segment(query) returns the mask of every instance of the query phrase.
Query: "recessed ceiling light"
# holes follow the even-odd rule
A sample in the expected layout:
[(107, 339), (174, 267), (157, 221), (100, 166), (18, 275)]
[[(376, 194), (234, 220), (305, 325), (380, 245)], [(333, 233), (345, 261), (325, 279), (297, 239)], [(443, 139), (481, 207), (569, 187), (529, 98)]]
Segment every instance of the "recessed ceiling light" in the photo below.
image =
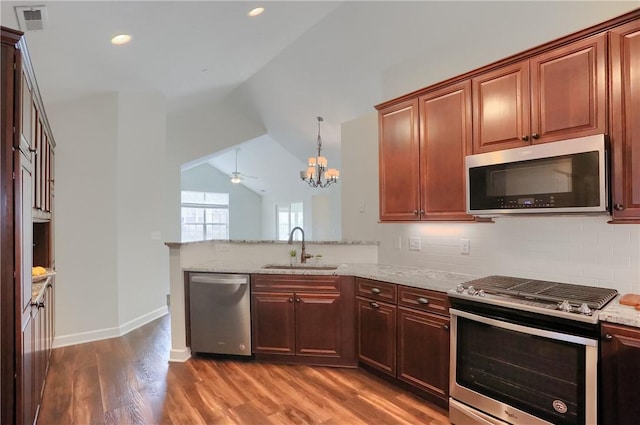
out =
[(257, 16), (263, 13), (265, 9), (262, 7), (258, 7), (253, 9), (248, 13), (248, 16), (253, 17)]
[(121, 45), (126, 44), (131, 41), (132, 37), (131, 35), (125, 34), (118, 34), (111, 39), (111, 43), (115, 45)]

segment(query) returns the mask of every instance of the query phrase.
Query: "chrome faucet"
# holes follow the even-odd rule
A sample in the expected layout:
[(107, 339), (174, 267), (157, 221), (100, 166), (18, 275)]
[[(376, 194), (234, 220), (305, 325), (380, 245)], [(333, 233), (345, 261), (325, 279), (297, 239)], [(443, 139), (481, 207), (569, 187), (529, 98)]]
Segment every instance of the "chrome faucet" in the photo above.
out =
[(290, 244), (294, 243), (293, 242), (293, 235), (296, 230), (300, 230), (300, 231), (302, 235), (301, 254), (301, 263), (306, 263), (307, 259), (312, 257), (312, 255), (308, 254), (306, 254), (305, 249), (305, 240), (304, 231), (301, 227), (297, 226), (291, 230), (291, 231), (288, 242)]

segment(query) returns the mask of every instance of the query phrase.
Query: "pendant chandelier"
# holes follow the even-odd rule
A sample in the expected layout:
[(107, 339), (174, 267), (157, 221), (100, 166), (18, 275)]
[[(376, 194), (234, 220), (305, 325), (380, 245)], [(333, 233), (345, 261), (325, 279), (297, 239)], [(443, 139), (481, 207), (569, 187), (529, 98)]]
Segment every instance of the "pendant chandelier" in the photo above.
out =
[(317, 187), (324, 188), (338, 181), (340, 172), (336, 169), (332, 168), (327, 169), (327, 158), (321, 155), (322, 145), (322, 141), (320, 133), (320, 124), (324, 119), (321, 117), (317, 117), (318, 123), (317, 150), (317, 156), (308, 158), (308, 167), (306, 171), (301, 171), (300, 174), (301, 179), (306, 182), (312, 187)]

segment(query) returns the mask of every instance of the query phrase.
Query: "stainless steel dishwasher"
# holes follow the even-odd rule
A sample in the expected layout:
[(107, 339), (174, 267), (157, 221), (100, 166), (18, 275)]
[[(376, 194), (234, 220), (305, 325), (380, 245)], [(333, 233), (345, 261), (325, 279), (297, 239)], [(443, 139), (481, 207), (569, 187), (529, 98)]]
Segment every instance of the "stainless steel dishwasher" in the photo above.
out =
[(189, 273), (189, 295), (191, 338), (191, 353), (204, 353), (238, 355), (251, 356), (250, 280), (248, 275), (208, 273)]

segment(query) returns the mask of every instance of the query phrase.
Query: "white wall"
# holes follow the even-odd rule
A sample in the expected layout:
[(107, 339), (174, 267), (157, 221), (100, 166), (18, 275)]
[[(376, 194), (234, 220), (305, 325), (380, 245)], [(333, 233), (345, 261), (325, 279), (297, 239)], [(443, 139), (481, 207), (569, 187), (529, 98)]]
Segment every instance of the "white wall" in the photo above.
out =
[(56, 149), (56, 265), (58, 273), (56, 280), (56, 346), (65, 345), (116, 336), (166, 312), (166, 295), (169, 287), (168, 253), (163, 241), (169, 227), (166, 216), (169, 199), (165, 191), (166, 184), (165, 101), (161, 96), (139, 93), (106, 93), (90, 95), (80, 102), (52, 104), (47, 111), (58, 143)]
[(88, 97), (73, 103), (53, 105), (46, 110), (56, 138), (55, 190), (56, 204), (55, 218), (56, 292), (56, 331), (58, 338), (75, 334), (117, 327), (119, 323), (117, 303), (117, 269), (116, 204), (117, 200), (116, 169), (118, 122), (117, 108), (118, 96), (112, 92)]
[(134, 93), (119, 93), (117, 153), (117, 200), (116, 204), (117, 218), (117, 270), (119, 322), (121, 326), (166, 306), (166, 296), (169, 286), (168, 276), (169, 272), (168, 253), (164, 244), (164, 237), (167, 224), (165, 218), (168, 202), (165, 192), (166, 146), (166, 101), (160, 94)]
[(181, 186), (182, 190), (204, 191), (213, 192), (229, 193), (229, 215), (230, 219), (229, 232), (229, 240), (260, 240), (262, 235), (262, 197), (241, 184), (234, 184), (230, 182), (230, 177), (208, 164), (208, 162), (182, 172), (182, 181)]
[[(372, 180), (378, 182), (377, 153), (378, 133), (376, 112), (343, 124), (342, 137), (343, 161), (345, 172), (343, 183), (343, 235), (345, 239), (364, 240), (380, 240), (379, 263), (385, 264), (403, 265), (481, 275), (502, 274), (614, 288), (621, 292), (640, 292), (640, 225), (607, 225), (607, 217), (529, 217), (499, 218), (492, 223), (378, 223), (378, 185), (367, 184)], [(408, 251), (408, 237), (419, 237), (422, 245), (421, 251)], [(460, 238), (470, 239), (470, 255), (459, 254)], [(359, 204), (363, 200), (367, 206), (364, 213), (359, 212)]]

